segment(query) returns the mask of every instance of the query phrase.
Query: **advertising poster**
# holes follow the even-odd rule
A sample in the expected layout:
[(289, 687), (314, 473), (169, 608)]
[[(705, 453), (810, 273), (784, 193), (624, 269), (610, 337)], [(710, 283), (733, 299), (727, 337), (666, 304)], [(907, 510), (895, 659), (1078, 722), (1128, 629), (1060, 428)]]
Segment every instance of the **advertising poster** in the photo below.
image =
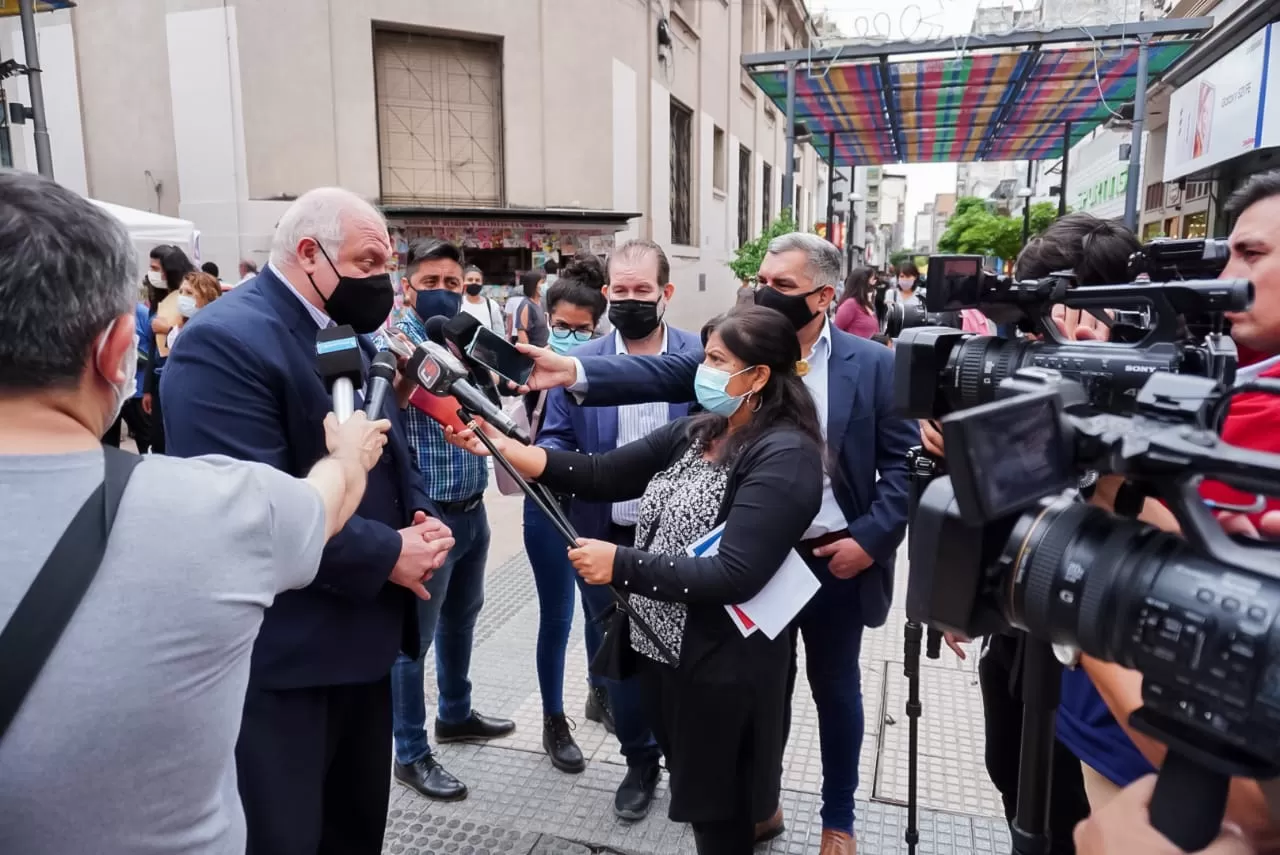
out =
[(1263, 127), (1262, 105), (1265, 78), (1268, 73), (1268, 41), (1274, 24), (1257, 32), (1245, 42), (1187, 84), (1177, 89), (1171, 97), (1164, 177), (1164, 181), (1173, 181), (1261, 147), (1260, 131)]

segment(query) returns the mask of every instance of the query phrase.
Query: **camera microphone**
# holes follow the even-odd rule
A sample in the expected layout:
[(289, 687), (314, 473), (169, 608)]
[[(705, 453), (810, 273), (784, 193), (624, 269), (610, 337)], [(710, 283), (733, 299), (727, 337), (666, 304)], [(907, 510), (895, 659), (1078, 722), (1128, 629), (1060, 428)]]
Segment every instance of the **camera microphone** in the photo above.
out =
[(503, 434), (525, 444), (530, 444), (530, 439), (526, 431), (514, 422), (511, 417), (468, 381), (468, 369), (447, 349), (431, 341), (420, 343), (409, 363), (408, 369), (421, 387), (432, 395), (439, 397), (453, 396), (469, 412), (484, 419)]
[(350, 325), (341, 325), (319, 331), (316, 343), (317, 369), (331, 393), (333, 411), (339, 422), (345, 422), (354, 412), (354, 386), (362, 381), (363, 363), (358, 337)]
[(369, 372), (370, 381), (369, 386), (370, 391), (366, 401), (365, 411), (369, 420), (375, 420), (384, 417), (382, 413), (387, 398), (393, 387), (396, 373), (396, 360), (394, 354), (383, 352), (377, 355), (371, 365)]

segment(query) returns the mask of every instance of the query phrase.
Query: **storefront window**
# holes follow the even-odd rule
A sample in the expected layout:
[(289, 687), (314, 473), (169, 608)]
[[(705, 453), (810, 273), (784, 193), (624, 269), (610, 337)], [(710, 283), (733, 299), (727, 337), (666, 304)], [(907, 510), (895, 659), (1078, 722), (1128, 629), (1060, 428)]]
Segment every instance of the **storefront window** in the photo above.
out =
[(1207, 237), (1208, 229), (1208, 211), (1200, 212), (1186, 215), (1183, 219), (1183, 229), (1182, 236), (1185, 238), (1203, 238)]
[(1179, 217), (1171, 217), (1164, 220), (1163, 232), (1166, 236), (1173, 237), (1179, 234)]
[(1145, 242), (1156, 238), (1162, 236), (1163, 232), (1161, 222), (1157, 221), (1146, 224), (1143, 228), (1142, 233), (1142, 240)]

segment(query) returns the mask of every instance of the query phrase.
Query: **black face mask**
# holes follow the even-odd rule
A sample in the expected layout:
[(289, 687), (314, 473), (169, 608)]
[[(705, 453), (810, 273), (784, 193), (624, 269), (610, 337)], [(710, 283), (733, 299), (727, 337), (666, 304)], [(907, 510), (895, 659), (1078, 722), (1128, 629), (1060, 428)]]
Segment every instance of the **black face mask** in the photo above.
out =
[(479, 296), (484, 285), (477, 283), (465, 285), (465, 292), (470, 296)]
[(761, 286), (755, 290), (755, 305), (773, 309), (783, 314), (798, 332), (818, 315), (807, 303), (807, 297), (822, 290), (818, 288), (806, 293), (793, 295), (784, 294), (769, 286)]
[(608, 316), (610, 321), (624, 339), (635, 341), (646, 338), (657, 329), (662, 319), (658, 313), (658, 301), (622, 300), (610, 303)]
[(308, 278), (313, 288), (322, 298), (326, 314), (337, 324), (350, 326), (357, 334), (368, 334), (377, 330), (389, 316), (394, 304), (394, 291), (389, 273), (384, 272), (364, 277), (343, 276), (338, 271), (322, 246), (316, 244), (339, 280), (329, 297), (325, 299), (309, 273)]

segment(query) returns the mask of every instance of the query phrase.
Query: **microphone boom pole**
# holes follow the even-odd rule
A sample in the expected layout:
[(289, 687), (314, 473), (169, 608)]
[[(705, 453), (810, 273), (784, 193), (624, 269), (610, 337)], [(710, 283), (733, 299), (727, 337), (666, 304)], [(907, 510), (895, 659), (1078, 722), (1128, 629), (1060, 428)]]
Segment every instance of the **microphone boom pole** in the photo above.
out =
[[(542, 485), (530, 484), (501, 453), (491, 439), (478, 424), (472, 414), (463, 405), (458, 412), (459, 418), (484, 445), (493, 459), (498, 462), (519, 486), (523, 492), (551, 522), (570, 549), (577, 547), (578, 535), (556, 502), (548, 497)], [(634, 609), (627, 599), (612, 583), (607, 586), (617, 605), (657, 648), (670, 666), (674, 667), (678, 660), (675, 655), (643, 618)]]

